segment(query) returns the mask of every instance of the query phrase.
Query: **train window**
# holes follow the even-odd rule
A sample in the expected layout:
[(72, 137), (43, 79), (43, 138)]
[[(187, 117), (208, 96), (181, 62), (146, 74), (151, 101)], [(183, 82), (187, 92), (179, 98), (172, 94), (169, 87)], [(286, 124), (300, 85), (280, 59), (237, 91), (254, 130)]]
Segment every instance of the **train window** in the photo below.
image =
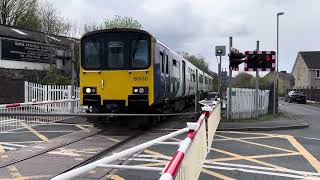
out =
[(100, 47), (100, 42), (96, 40), (88, 40), (85, 44), (84, 50), (85, 52), (85, 56), (84, 60), (85, 60), (84, 64), (86, 68), (91, 69), (96, 69), (100, 68), (100, 51), (101, 45)]
[(199, 82), (202, 83), (203, 83), (203, 75), (199, 75)]
[(118, 69), (120, 68), (124, 68), (125, 63), (124, 60), (124, 43), (121, 41), (109, 41), (107, 45), (108, 50), (108, 57), (107, 66), (110, 68)]
[(132, 46), (132, 67), (135, 68), (143, 68), (147, 66), (148, 64), (148, 44), (147, 40), (133, 40), (131, 44)]
[(208, 84), (208, 79), (209, 78), (205, 77), (205, 84)]
[(169, 74), (169, 68), (168, 59), (168, 55), (166, 55), (166, 74)]
[(164, 73), (164, 64), (165, 66), (164, 61), (164, 56), (163, 52), (160, 51), (160, 59), (161, 63), (160, 61), (161, 65), (161, 72)]

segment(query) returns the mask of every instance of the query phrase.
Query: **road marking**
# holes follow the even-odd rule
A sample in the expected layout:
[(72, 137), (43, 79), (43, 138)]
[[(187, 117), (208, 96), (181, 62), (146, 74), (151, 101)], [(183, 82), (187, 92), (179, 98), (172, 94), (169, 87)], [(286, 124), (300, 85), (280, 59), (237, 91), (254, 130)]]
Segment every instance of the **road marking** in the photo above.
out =
[(143, 164), (139, 164), (139, 166), (150, 167), (160, 166), (164, 166), (168, 163), (166, 162), (158, 162), (154, 163), (149, 163)]
[(291, 174), (279, 173), (264, 171), (254, 170), (242, 168), (232, 167), (216, 166), (205, 165), (203, 166), (204, 168), (213, 169), (225, 170), (234, 171), (239, 171), (248, 173), (261, 174), (275, 176), (286, 177), (293, 178), (297, 178), (302, 179), (305, 177), (303, 176), (295, 175)]
[(311, 165), (318, 171), (316, 172), (320, 172), (320, 162), (310, 153), (296, 140), (293, 136), (287, 135), (287, 138), (290, 143), (301, 153), (310, 164)]
[(109, 178), (112, 180), (125, 180), (125, 179), (118, 175), (113, 175)]
[(232, 131), (218, 131), (216, 132), (223, 133), (237, 134), (241, 134), (256, 135), (271, 136), (277, 136), (281, 134), (272, 134), (260, 133), (246, 132)]
[(21, 124), (31, 132), (41, 139), (42, 140), (46, 142), (48, 142), (49, 139), (45, 136), (37, 131), (31, 127), (24, 123), (20, 122)]
[(5, 154), (5, 149), (4, 148), (0, 143), (0, 155)]
[(145, 153), (157, 156), (160, 158), (171, 160), (172, 158), (173, 157), (167, 156), (158, 152), (153, 151), (146, 149), (144, 151)]
[(320, 139), (318, 138), (312, 138), (308, 137), (304, 137), (302, 138), (313, 140), (319, 140), (320, 142)]
[(213, 159), (206, 160), (209, 161), (215, 162), (222, 161), (226, 161), (241, 160), (243, 157), (257, 159), (262, 158), (279, 157), (287, 156), (291, 156), (302, 155), (298, 152), (294, 152), (292, 153), (273, 154), (259, 155), (246, 156), (238, 157), (221, 158)]
[(20, 173), (16, 167), (17, 166), (12, 165), (10, 166), (7, 167), (7, 168), (10, 173), (10, 174), (12, 177), (20, 179), (20, 178), (23, 179), (24, 179), (22, 175)]
[(288, 168), (281, 167), (276, 165), (261, 161), (256, 159), (250, 158), (243, 156), (241, 156), (241, 155), (226, 151), (214, 148), (211, 148), (211, 150), (216, 151), (221, 153), (226, 154), (230, 156), (241, 158), (248, 161), (255, 162), (255, 163), (270, 167), (272, 167), (278, 169), (286, 169)]
[(121, 142), (121, 141), (115, 138), (107, 136), (103, 136), (110, 140), (114, 142), (118, 142), (117, 143)]
[[(223, 141), (231, 141), (235, 139), (239, 140), (243, 140), (258, 139), (264, 139), (277, 138), (277, 137), (278, 136), (259, 136), (255, 137), (247, 137), (241, 138), (227, 139), (214, 139), (214, 142)], [(280, 136), (278, 138), (282, 138), (284, 137)]]
[(22, 145), (10, 143), (4, 142), (0, 142), (0, 145), (4, 145), (18, 147), (22, 147), (20, 148), (28, 147), (26, 145)]
[(221, 179), (228, 180), (236, 180), (230, 177), (228, 177), (224, 175), (211, 171), (203, 168), (201, 171), (204, 173), (209, 174), (209, 175), (217, 177)]
[(225, 136), (220, 135), (216, 135), (216, 136), (228, 139), (237, 141), (245, 143), (259, 146), (264, 147), (266, 147), (272, 149), (283, 151), (292, 153), (296, 151), (292, 151), (290, 150), (277, 147), (275, 147), (263, 144), (253, 142), (242, 140), (238, 140), (238, 139)]
[(276, 171), (282, 172), (291, 173), (297, 174), (305, 176), (320, 176), (320, 173), (316, 173), (303, 171), (298, 171), (289, 169), (285, 170), (284, 169), (280, 170), (278, 169), (270, 168), (259, 166), (246, 165), (240, 164), (226, 163), (218, 162), (214, 162), (213, 165), (217, 165), (228, 166), (235, 167), (248, 168), (261, 170)]
[(87, 131), (85, 132), (90, 132), (88, 129), (83, 127), (82, 125), (76, 124), (75, 126), (82, 130)]

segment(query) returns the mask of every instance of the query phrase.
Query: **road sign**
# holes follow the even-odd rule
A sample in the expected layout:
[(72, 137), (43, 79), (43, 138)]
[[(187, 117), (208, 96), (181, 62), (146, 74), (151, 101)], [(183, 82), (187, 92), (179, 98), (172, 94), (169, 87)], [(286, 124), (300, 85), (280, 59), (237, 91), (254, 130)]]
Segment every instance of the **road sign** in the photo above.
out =
[(216, 51), (216, 56), (226, 56), (226, 46), (217, 46), (215, 47)]

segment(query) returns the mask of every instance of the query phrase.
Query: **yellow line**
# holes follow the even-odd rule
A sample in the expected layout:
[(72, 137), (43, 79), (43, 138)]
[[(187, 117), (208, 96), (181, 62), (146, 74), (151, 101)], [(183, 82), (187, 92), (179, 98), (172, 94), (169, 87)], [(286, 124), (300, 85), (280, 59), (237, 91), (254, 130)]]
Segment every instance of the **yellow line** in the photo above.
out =
[(285, 168), (272, 164), (258, 160), (251, 158), (245, 157), (247, 156), (242, 156), (238, 154), (233, 153), (226, 151), (214, 148), (211, 148), (211, 150), (219, 152), (225, 154), (235, 157), (241, 158), (248, 161), (255, 162), (255, 163), (270, 167), (277, 169), (288, 169), (286, 168)]
[(214, 142), (223, 141), (231, 141), (235, 139), (238, 140), (243, 140), (258, 139), (263, 139), (274, 138), (278, 138), (276, 137), (280, 138), (284, 138), (281, 136), (277, 137), (279, 136), (259, 136), (257, 137), (247, 137), (241, 138), (227, 139), (214, 139)]
[(171, 160), (172, 157), (168, 156), (165, 155), (158, 152), (153, 151), (146, 149), (144, 152), (149, 154), (157, 156), (162, 158), (165, 159)]
[(228, 180), (236, 180), (230, 177), (228, 177), (226, 176), (212, 171), (202, 168), (202, 172), (210, 175), (213, 176), (217, 177), (221, 179)]
[(270, 136), (277, 136), (281, 134), (273, 134), (259, 133), (245, 132), (231, 131), (218, 131), (216, 132), (222, 133), (237, 134), (242, 134), (255, 135)]
[(114, 142), (121, 142), (121, 141), (117, 139), (112, 137), (104, 136), (105, 137), (110, 140)]
[(288, 135), (287, 138), (290, 143), (301, 153), (310, 164), (311, 165), (318, 171), (316, 172), (320, 172), (320, 162), (310, 153), (292, 136)]
[(176, 138), (175, 138), (171, 137), (173, 138), (169, 138), (178, 142), (181, 142), (183, 140)]
[(221, 137), (223, 138), (237, 141), (249, 144), (258, 145), (256, 146), (266, 147), (272, 149), (283, 151), (293, 153), (291, 152), (296, 152), (294, 151), (293, 151), (281, 148), (270, 146), (258, 143), (247, 141), (243, 140), (239, 140), (235, 138), (228, 137), (220, 135), (216, 135), (216, 136)]
[(112, 180), (126, 180), (118, 175), (113, 175), (109, 178)]
[(91, 132), (86, 128), (85, 128), (81, 125), (79, 124), (77, 124), (74, 126), (78, 127), (78, 128), (83, 130), (87, 132)]
[(256, 159), (262, 158), (279, 157), (287, 156), (291, 156), (302, 155), (299, 153), (293, 152), (295, 153), (291, 153), (275, 154), (271, 154), (261, 155), (245, 156), (239, 157), (223, 158), (212, 159), (206, 160), (212, 162), (224, 161), (228, 161), (239, 160), (243, 159), (243, 157)]
[(0, 143), (0, 155), (5, 154), (5, 151), (2, 145)]
[(31, 127), (24, 123), (20, 123), (31, 132), (41, 139), (42, 140), (46, 142), (49, 140), (47, 137), (37, 131)]

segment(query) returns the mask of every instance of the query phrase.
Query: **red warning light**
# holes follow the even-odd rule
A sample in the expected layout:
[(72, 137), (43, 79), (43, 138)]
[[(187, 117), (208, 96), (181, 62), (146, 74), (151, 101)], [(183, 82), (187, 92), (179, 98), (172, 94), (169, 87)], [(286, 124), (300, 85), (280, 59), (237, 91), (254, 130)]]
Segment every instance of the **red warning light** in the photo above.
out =
[(268, 63), (271, 59), (272, 58), (268, 55), (266, 55), (265, 58)]

